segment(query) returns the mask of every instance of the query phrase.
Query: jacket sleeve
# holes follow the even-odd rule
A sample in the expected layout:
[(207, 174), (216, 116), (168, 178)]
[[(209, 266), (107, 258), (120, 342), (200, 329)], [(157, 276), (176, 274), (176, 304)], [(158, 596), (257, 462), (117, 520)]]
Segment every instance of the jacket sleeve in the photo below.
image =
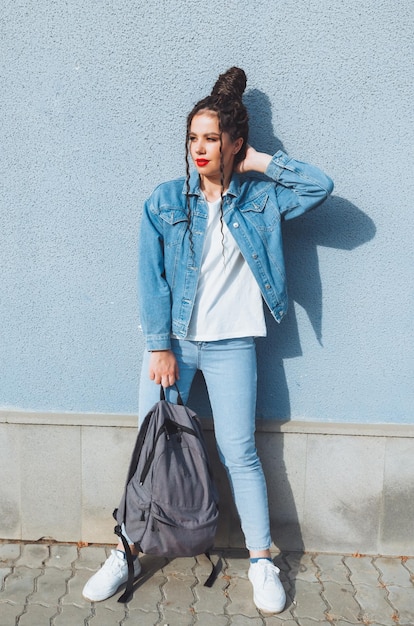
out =
[(147, 200), (144, 206), (139, 237), (138, 256), (138, 285), (140, 314), (142, 330), (146, 339), (146, 346), (148, 350), (165, 350), (171, 348), (171, 295), (169, 286), (165, 280), (164, 257), (164, 242), (162, 220), (151, 209), (151, 200)]
[(278, 151), (273, 157), (264, 174), (278, 183), (276, 191), (281, 215), (283, 219), (292, 219), (320, 205), (333, 191), (333, 181), (318, 168), (312, 165), (298, 161), (289, 157), (282, 151)]

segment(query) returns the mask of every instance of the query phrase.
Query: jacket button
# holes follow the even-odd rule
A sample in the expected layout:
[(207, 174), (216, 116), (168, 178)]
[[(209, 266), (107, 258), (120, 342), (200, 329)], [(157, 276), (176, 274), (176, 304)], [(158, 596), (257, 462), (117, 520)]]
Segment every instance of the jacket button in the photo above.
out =
[(265, 288), (268, 290), (272, 288), (271, 287), (270, 284), (265, 284)]
[(238, 228), (239, 227), (239, 223), (238, 222), (234, 222), (233, 225), (234, 228)]
[(259, 258), (258, 257), (257, 253), (253, 253), (255, 254), (252, 254), (252, 258), (255, 259)]

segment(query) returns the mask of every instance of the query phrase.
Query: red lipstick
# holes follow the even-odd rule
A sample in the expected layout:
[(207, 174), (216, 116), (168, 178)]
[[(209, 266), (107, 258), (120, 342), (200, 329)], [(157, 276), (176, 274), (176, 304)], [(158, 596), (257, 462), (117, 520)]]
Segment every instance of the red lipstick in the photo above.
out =
[(210, 162), (206, 159), (199, 158), (201, 159), (196, 159), (196, 162), (197, 166), (202, 167), (206, 166), (206, 165)]

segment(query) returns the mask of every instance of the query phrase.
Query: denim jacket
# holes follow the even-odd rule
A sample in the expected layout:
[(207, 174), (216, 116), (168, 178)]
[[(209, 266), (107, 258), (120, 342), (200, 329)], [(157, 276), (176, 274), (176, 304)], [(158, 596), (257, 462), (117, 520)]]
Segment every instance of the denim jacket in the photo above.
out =
[[(145, 203), (140, 229), (138, 286), (139, 290), (141, 323), (148, 350), (169, 350), (171, 333), (181, 339), (186, 337), (195, 299), (209, 208), (200, 189), (198, 172), (193, 172), (190, 178), (191, 238), (188, 229), (185, 177), (159, 185)], [(281, 221), (296, 217), (321, 204), (333, 190), (333, 181), (316, 167), (292, 159), (280, 150), (273, 157), (266, 171), (266, 180), (233, 174), (223, 205), (223, 219), (235, 239), (261, 290), (263, 298), (277, 322), (281, 321), (287, 310), (288, 301), (282, 243)]]

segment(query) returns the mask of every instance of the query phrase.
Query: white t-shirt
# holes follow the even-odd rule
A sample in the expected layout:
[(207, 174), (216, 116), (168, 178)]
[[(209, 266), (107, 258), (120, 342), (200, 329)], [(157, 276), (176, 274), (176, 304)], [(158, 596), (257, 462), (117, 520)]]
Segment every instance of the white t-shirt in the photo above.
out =
[(199, 278), (194, 306), (186, 339), (197, 341), (211, 341), (252, 336), (266, 336), (266, 328), (261, 291), (248, 265), (244, 259), (235, 241), (227, 227), (223, 222), (223, 235), (221, 231), (220, 210), (220, 199), (212, 203), (208, 202), (208, 220)]

